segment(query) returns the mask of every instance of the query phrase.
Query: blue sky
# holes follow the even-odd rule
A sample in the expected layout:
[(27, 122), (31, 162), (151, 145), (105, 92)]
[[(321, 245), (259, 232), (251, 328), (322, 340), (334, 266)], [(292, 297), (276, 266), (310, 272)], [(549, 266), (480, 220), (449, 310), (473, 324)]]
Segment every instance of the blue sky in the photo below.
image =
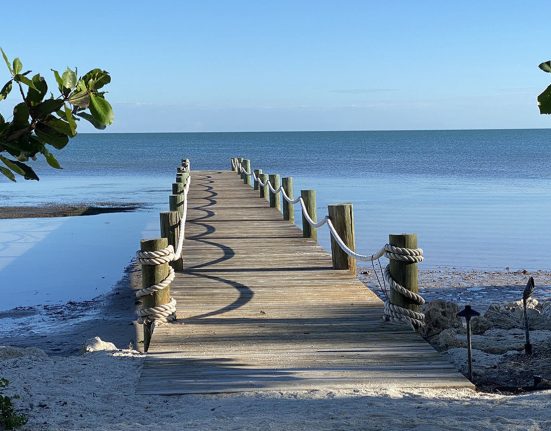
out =
[[(81, 72), (97, 66), (112, 72), (109, 98), (115, 109), (116, 121), (109, 132), (205, 131), (364, 130), (499, 128), (546, 128), (551, 126), (551, 117), (539, 115), (534, 98), (551, 82), (551, 75), (540, 72), (536, 65), (551, 58), (547, 21), (551, 15), (551, 1), (460, 1), (285, 1), (207, 1), (105, 1), (57, 3), (32, 0), (25, 2), (26, 13), (14, 4), (10, 19), (2, 21), (0, 44), (10, 57), (19, 56), (26, 67), (46, 75), (52, 67), (78, 66)], [(8, 80), (7, 72), (0, 67), (0, 81)], [(8, 104), (2, 101), (0, 110), (5, 113)]]

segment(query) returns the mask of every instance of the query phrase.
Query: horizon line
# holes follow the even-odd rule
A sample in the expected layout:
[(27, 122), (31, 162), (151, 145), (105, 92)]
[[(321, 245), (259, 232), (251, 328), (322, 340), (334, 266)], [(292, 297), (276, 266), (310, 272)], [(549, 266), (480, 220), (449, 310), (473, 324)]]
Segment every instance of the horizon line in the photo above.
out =
[(534, 128), (475, 128), (453, 129), (373, 129), (369, 130), (363, 129), (333, 130), (259, 130), (237, 131), (160, 131), (138, 132), (115, 132), (101, 131), (81, 132), (77, 133), (80, 135), (89, 134), (93, 135), (98, 134), (192, 134), (239, 133), (326, 133), (359, 132), (424, 132), (428, 131), (441, 132), (470, 131), (490, 131), (513, 130), (551, 130), (551, 126), (547, 128), (542, 127)]

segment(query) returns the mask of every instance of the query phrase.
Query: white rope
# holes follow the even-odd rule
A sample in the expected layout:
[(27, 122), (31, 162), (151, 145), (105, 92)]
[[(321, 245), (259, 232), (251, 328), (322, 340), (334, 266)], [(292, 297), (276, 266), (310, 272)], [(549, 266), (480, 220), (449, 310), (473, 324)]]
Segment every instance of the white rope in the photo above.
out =
[(281, 194), (285, 200), (291, 204), (295, 204), (299, 202), (299, 201), (303, 198), (299, 196), (299, 197), (295, 199), (291, 199), (288, 195), (287, 197), (287, 193), (285, 193), (285, 189), (281, 189)]
[[(283, 198), (288, 202), (293, 204), (300, 203), (303, 216), (306, 221), (314, 228), (319, 228), (326, 224), (332, 237), (342, 250), (349, 256), (361, 261), (375, 261), (384, 256), (390, 260), (395, 260), (410, 263), (421, 263), (424, 259), (423, 254), (423, 250), (419, 248), (415, 249), (403, 248), (394, 246), (387, 244), (375, 253), (368, 255), (363, 255), (356, 252), (347, 246), (339, 235), (328, 215), (316, 223), (309, 214), (304, 201), (301, 196), (294, 199), (290, 199), (281, 185), (276, 190), (268, 179), (264, 182), (252, 171), (252, 176), (263, 187), (268, 186), (272, 193), (277, 193), (281, 191)], [(390, 295), (386, 295), (384, 310), (384, 315), (387, 320), (398, 321), (404, 321), (411, 325), (414, 329), (423, 326), (425, 317), (423, 313), (412, 310), (402, 307), (390, 302)], [(393, 279), (390, 273), (390, 265), (387, 265), (384, 272), (384, 279), (389, 285), (389, 290), (406, 298), (416, 305), (423, 305), (425, 302), (421, 295), (413, 292), (402, 286)], [(232, 159), (232, 165), (239, 174), (251, 175), (251, 172), (247, 172), (242, 166), (238, 159)]]
[(187, 180), (183, 193), (184, 197), (183, 206), (183, 213), (180, 221), (179, 234), (179, 239), (178, 244), (176, 250), (174, 254), (174, 259), (172, 260), (177, 260), (181, 257), (183, 249), (183, 243), (185, 236), (185, 226), (187, 217), (188, 205), (188, 193), (190, 188), (191, 180), (191, 174)]
[(153, 323), (158, 324), (176, 320), (175, 312), (176, 310), (176, 300), (171, 297), (170, 302), (166, 304), (160, 305), (153, 307), (146, 308), (142, 308), (137, 311), (138, 317), (138, 323)]
[[(187, 217), (188, 201), (188, 194), (191, 182), (191, 174), (187, 179), (183, 192), (183, 212), (179, 226), (179, 237), (176, 252), (171, 244), (163, 249), (155, 251), (137, 251), (137, 258), (138, 262), (143, 265), (157, 265), (166, 264), (179, 259), (182, 255), (183, 243), (185, 236), (185, 226)], [(152, 307), (142, 308), (137, 311), (138, 319), (138, 323), (147, 323), (156, 324), (165, 323), (176, 319), (176, 300), (171, 297), (169, 303)], [(169, 287), (175, 277), (175, 272), (173, 268), (169, 266), (168, 276), (158, 283), (138, 290), (135, 294), (138, 299), (143, 297), (165, 289)], [(190, 172), (190, 162), (183, 163), (184, 172)]]

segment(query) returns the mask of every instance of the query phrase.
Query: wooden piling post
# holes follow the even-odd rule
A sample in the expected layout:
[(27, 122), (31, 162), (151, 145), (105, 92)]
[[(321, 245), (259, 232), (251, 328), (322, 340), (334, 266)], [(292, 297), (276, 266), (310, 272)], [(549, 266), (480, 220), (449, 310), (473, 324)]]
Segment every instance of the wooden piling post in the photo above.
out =
[(172, 211), (176, 211), (181, 215), (183, 215), (183, 209), (184, 195), (182, 194), (173, 194), (169, 195), (169, 210)]
[[(268, 200), (269, 200), (269, 196), (268, 191), (269, 193), (269, 188), (267, 184), (265, 186), (259, 185), (259, 187), (260, 197), (265, 199)], [(268, 175), (266, 174), (260, 174), (260, 178), (263, 183), (265, 183), (268, 179)]]
[[(252, 175), (248, 175), (244, 172), (242, 177), (244, 184), (251, 185), (251, 179)], [(244, 162), (244, 168), (246, 172), (251, 172), (251, 163), (249, 159), (245, 159)]]
[[(262, 170), (260, 169), (255, 169), (254, 171), (256, 178), (259, 178), (259, 175), (262, 174)], [(254, 190), (259, 190), (259, 184), (257, 180), (254, 180)]]
[(172, 194), (180, 194), (184, 192), (185, 185), (182, 183), (172, 183)]
[[(275, 192), (275, 193), (271, 191), (268, 186), (269, 192), (269, 197), (270, 207), (276, 208), (279, 212), (281, 207), (280, 202), (281, 200), (280, 195), (280, 191)], [(270, 183), (272, 184), (273, 188), (277, 190), (280, 186), (280, 175), (278, 174), (270, 174), (269, 177)]]
[(230, 163), (231, 171), (234, 172), (236, 171), (236, 167), (234, 166), (236, 162), (236, 158), (230, 158)]
[[(305, 206), (312, 220), (317, 222), (316, 198), (316, 194), (315, 190), (301, 190), (301, 196), (305, 204)], [(303, 233), (303, 237), (309, 238), (317, 240), (317, 229), (311, 227), (306, 218), (302, 214)]]
[[(328, 215), (336, 231), (348, 248), (355, 252), (354, 222), (353, 217), (353, 209), (352, 204), (346, 203), (344, 204), (334, 204), (328, 206)], [(341, 270), (349, 270), (352, 274), (356, 274), (356, 259), (345, 253), (331, 235), (331, 245), (333, 268)]]
[(188, 177), (189, 179), (189, 172), (185, 171), (187, 172), (178, 173), (176, 176), (176, 182), (181, 183), (185, 185), (187, 182)]
[[(244, 159), (242, 157), (238, 157), (240, 158), (237, 158), (238, 164), (242, 165)], [(241, 176), (241, 173), (239, 169), (238, 170), (237, 168), (236, 173)]]
[[(178, 211), (171, 211), (169, 212), (164, 212), (160, 213), (160, 227), (161, 237), (167, 238), (168, 244), (173, 246), (175, 252), (176, 251), (179, 239), (180, 231), (180, 225), (181, 217)], [(183, 271), (183, 260), (181, 256), (180, 258), (171, 262), (170, 265), (177, 271)]]
[[(418, 294), (418, 265), (415, 263), (409, 263), (390, 259), (390, 274), (395, 281), (407, 289)], [(396, 247), (417, 249), (417, 239), (416, 234), (389, 234), (389, 244)], [(391, 303), (414, 311), (419, 311), (419, 306), (414, 303), (405, 297), (391, 290), (390, 293), (390, 299)]]
[[(157, 284), (164, 280), (168, 275), (170, 266), (166, 263), (158, 265), (142, 265), (142, 288), (146, 288), (152, 285)], [(149, 308), (170, 303), (170, 291), (170, 287), (164, 289), (142, 297), (142, 304), (144, 308)], [(166, 238), (159, 239), (147, 240), (141, 240), (141, 251), (158, 251), (168, 247), (168, 242)], [(144, 324), (144, 352), (148, 350), (151, 339), (152, 331), (151, 324)]]
[[(287, 200), (283, 198), (282, 201), (283, 216), (284, 220), (287, 220), (294, 224), (294, 204), (287, 202)], [(290, 199), (294, 199), (293, 184), (293, 177), (284, 177), (282, 180), (282, 185), (284, 190), (286, 194)]]

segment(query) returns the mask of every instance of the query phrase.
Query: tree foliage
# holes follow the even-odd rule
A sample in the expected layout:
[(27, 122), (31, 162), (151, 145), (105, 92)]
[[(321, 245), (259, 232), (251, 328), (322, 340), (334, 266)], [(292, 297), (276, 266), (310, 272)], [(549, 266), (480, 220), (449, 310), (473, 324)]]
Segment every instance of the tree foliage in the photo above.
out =
[(0, 113), (0, 172), (14, 182), (17, 174), (27, 179), (38, 180), (38, 176), (29, 165), (29, 159), (36, 160), (36, 154), (42, 154), (49, 165), (60, 170), (60, 164), (50, 151), (50, 147), (60, 150), (77, 134), (77, 125), (80, 120), (86, 120), (98, 129), (104, 129), (113, 122), (113, 112), (110, 104), (105, 98), (105, 91), (101, 91), (111, 80), (109, 73), (96, 68), (79, 77), (78, 71), (67, 68), (62, 74), (52, 69), (55, 78), (58, 95), (48, 92), (48, 84), (40, 74), (31, 75), (31, 70), (23, 71), (23, 65), (19, 58), (10, 61), (4, 51), (0, 50), (12, 78), (0, 89), (0, 101), (5, 100), (12, 91), (19, 93), (22, 101), (14, 106), (12, 117), (6, 120)]
[[(538, 96), (537, 100), (540, 112), (540, 114), (551, 114), (551, 84)], [(539, 68), (545, 72), (551, 73), (551, 61), (547, 61), (540, 64)]]

